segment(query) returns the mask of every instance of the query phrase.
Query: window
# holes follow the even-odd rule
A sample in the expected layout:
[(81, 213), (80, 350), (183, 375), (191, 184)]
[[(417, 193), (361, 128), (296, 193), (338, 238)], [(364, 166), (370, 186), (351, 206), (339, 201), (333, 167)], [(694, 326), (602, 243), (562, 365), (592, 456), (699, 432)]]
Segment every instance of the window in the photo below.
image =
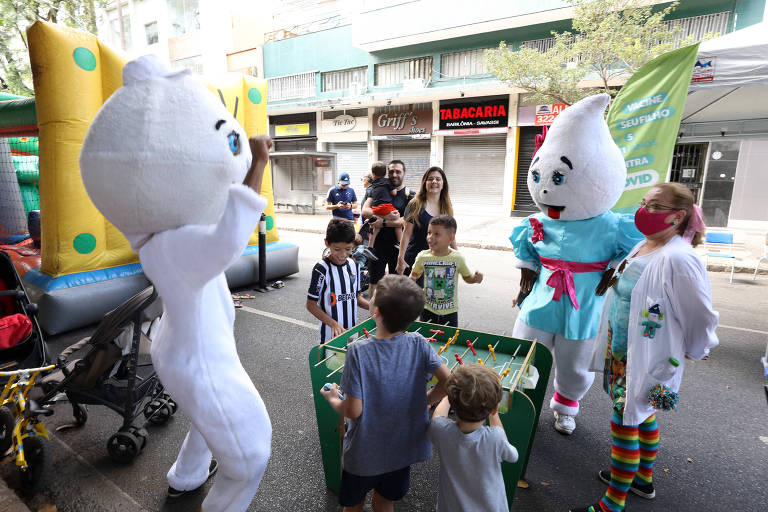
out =
[(432, 56), (375, 65), (376, 86), (388, 86), (402, 84), (404, 80), (421, 79), (426, 82), (432, 78)]
[(278, 101), (290, 99), (305, 98), (316, 96), (316, 72), (308, 72), (298, 74), (268, 79), (268, 101)]
[(352, 84), (357, 83), (360, 91), (367, 87), (368, 71), (368, 67), (360, 67), (351, 69), (322, 73), (322, 92), (341, 91), (346, 91), (353, 87)]
[(200, 26), (199, 21), (199, 0), (167, 0), (170, 35), (175, 36), (180, 35), (199, 30)]
[(129, 16), (124, 11), (122, 18), (122, 27), (124, 38), (124, 45), (121, 39), (120, 28), (117, 11), (115, 10), (109, 13), (110, 40), (113, 45), (128, 51), (132, 47), (131, 31), (131, 24)]
[(171, 62), (171, 68), (174, 70), (189, 69), (193, 74), (202, 75), (203, 73), (203, 65), (201, 56), (195, 56), (176, 60)]
[(477, 75), (488, 74), (485, 62), (485, 49), (477, 49), (473, 50), (446, 54), (441, 55), (441, 65), (440, 73), (442, 78), (456, 78)]
[(159, 40), (158, 36), (158, 32), (157, 21), (145, 24), (145, 30), (147, 45), (157, 44)]

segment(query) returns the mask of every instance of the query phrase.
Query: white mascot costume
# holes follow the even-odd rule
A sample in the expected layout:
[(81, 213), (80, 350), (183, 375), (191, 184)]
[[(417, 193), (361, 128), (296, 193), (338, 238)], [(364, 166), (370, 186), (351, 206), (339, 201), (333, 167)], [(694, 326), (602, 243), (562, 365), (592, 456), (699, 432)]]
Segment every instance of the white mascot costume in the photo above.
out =
[(618, 216), (609, 211), (619, 198), (625, 186), (626, 168), (622, 153), (612, 139), (603, 113), (611, 98), (606, 94), (598, 94), (584, 99), (567, 108), (555, 119), (529, 169), (528, 186), (532, 198), (542, 212), (527, 217), (511, 234), (518, 268), (524, 269), (520, 289), (533, 285), (529, 295), (524, 298), (513, 332), (514, 337), (538, 340), (553, 350), (555, 362), (554, 395), (549, 405), (555, 411), (555, 429), (569, 435), (575, 428), (574, 416), (579, 412), (579, 403), (593, 382), (595, 373), (588, 371), (604, 297), (596, 295), (596, 289), (611, 261), (622, 259), (643, 236), (635, 229), (633, 216)]
[(185, 71), (174, 72), (152, 55), (129, 62), (123, 69), (123, 87), (116, 91), (102, 107), (89, 128), (80, 156), (81, 177), (94, 204), (130, 241), (148, 278), (152, 281), (164, 302), (164, 316), (151, 348), (152, 362), (165, 388), (193, 423), (175, 462), (168, 473), (169, 495), (199, 488), (214, 471), (213, 453), (220, 469), (202, 507), (205, 512), (245, 512), (257, 490), (270, 456), (271, 424), (262, 399), (239, 361), (233, 333), (234, 305), (223, 273), (242, 253), (268, 201), (242, 183), (252, 159), (245, 131), (213, 94)]

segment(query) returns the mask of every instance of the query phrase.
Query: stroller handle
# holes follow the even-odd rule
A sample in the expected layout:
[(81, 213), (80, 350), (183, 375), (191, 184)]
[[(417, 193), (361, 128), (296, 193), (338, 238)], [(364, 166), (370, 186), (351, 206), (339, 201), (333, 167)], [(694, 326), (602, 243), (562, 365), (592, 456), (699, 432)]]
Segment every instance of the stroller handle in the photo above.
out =
[(20, 375), (26, 373), (38, 373), (55, 369), (57, 365), (48, 365), (48, 366), (33, 368), (28, 368), (17, 370), (4, 372), (0, 372), (0, 377), (7, 377), (16, 375)]

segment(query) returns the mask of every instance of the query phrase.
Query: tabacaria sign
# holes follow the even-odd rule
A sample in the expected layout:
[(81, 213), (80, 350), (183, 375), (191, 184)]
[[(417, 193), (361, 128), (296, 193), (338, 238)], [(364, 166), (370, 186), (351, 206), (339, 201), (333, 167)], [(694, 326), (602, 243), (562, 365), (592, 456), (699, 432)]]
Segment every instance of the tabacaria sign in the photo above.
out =
[(405, 135), (428, 134), (432, 134), (432, 110), (415, 110), (417, 111), (394, 112), (374, 114), (373, 119), (372, 135)]
[(441, 130), (459, 129), (468, 128), (487, 128), (506, 127), (508, 124), (508, 98), (470, 103), (450, 104), (443, 104), (440, 108), (440, 119), (439, 126)]

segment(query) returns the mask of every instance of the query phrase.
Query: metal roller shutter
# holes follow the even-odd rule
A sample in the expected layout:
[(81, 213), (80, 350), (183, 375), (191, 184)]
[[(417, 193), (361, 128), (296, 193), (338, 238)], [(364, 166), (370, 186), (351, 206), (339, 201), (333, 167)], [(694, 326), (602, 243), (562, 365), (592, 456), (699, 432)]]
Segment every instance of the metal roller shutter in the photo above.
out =
[(444, 170), (450, 186), (451, 202), (459, 209), (466, 210), (471, 207), (472, 211), (497, 210), (503, 206), (504, 175), (506, 152), (506, 134), (461, 137), (455, 136), (445, 137), (444, 146)]
[(532, 199), (528, 189), (527, 182), (528, 171), (533, 158), (533, 154), (535, 150), (535, 135), (541, 133), (541, 127), (526, 126), (520, 127), (517, 166), (515, 199), (514, 210), (522, 213), (539, 211)]
[(405, 163), (406, 170), (405, 185), (415, 192), (418, 192), (422, 175), (430, 165), (430, 140), (399, 140), (391, 141), (381, 140), (378, 145), (379, 160), (387, 163), (394, 159), (399, 159)]
[(344, 171), (350, 174), (350, 185), (354, 190), (357, 198), (359, 202), (365, 193), (361, 181), (362, 176), (371, 170), (368, 162), (367, 143), (363, 142), (356, 143), (327, 143), (327, 152), (336, 152), (336, 177), (340, 176)]

